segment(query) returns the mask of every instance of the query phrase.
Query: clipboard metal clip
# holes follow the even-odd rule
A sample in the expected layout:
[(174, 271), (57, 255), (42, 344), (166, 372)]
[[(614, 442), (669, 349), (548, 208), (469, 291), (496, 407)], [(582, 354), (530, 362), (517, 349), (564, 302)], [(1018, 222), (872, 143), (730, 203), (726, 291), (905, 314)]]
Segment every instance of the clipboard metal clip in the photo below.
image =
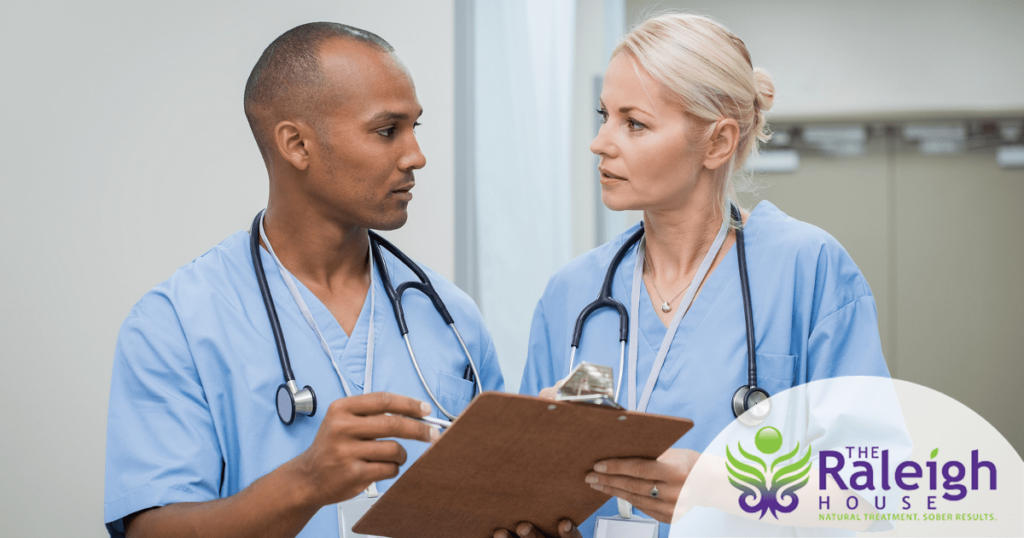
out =
[(624, 408), (615, 402), (613, 384), (613, 372), (612, 367), (584, 362), (581, 362), (566, 378), (559, 383), (556, 397), (556, 401), (582, 402), (612, 407), (618, 409)]

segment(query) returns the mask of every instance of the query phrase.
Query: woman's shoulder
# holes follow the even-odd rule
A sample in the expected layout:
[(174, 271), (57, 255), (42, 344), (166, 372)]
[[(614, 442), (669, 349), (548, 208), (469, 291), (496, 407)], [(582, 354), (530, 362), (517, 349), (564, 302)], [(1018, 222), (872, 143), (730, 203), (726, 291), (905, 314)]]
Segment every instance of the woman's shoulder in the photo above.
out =
[(792, 256), (801, 261), (828, 262), (835, 264), (853, 264), (853, 261), (843, 246), (829, 233), (816, 225), (802, 221), (788, 215), (769, 201), (765, 200), (759, 203), (752, 212), (748, 222), (750, 232), (746, 240), (755, 244), (757, 249), (783, 257), (787, 255)]
[(776, 267), (780, 279), (784, 273), (802, 277), (802, 281), (813, 281), (820, 292), (829, 290), (839, 302), (851, 301), (865, 295), (871, 295), (871, 291), (859, 268), (844, 247), (830, 234), (818, 226), (793, 218), (768, 201), (761, 201), (752, 212), (747, 224), (751, 237), (747, 237), (748, 247), (748, 258), (756, 258), (758, 267), (768, 269)]
[(763, 200), (753, 209), (746, 225), (756, 234), (756, 240), (775, 249), (780, 248), (797, 252), (802, 251), (815, 251), (823, 248), (828, 249), (843, 249), (834, 237), (818, 226), (792, 217), (767, 200)]
[(619, 235), (573, 259), (550, 277), (544, 295), (558, 294), (561, 298), (570, 290), (584, 289), (596, 296), (612, 259), (626, 241), (641, 227), (642, 223), (637, 222)]

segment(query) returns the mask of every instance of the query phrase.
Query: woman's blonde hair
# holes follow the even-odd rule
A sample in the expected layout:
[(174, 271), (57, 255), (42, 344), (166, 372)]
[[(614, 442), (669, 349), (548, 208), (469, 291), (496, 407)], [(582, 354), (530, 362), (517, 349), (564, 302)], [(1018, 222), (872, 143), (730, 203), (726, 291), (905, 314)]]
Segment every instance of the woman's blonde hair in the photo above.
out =
[(651, 77), (663, 85), (686, 112), (708, 124), (705, 136), (710, 137), (719, 119), (732, 118), (739, 124), (739, 139), (734, 156), (718, 177), (717, 201), (725, 215), (730, 214), (729, 201), (737, 196), (733, 172), (740, 169), (748, 156), (757, 151), (757, 141), (767, 142), (771, 135), (767, 128), (765, 114), (774, 103), (774, 88), (771, 76), (761, 68), (753, 68), (749, 54), (743, 41), (720, 24), (705, 16), (686, 13), (670, 13), (649, 18), (627, 34), (613, 52), (613, 56), (627, 51)]

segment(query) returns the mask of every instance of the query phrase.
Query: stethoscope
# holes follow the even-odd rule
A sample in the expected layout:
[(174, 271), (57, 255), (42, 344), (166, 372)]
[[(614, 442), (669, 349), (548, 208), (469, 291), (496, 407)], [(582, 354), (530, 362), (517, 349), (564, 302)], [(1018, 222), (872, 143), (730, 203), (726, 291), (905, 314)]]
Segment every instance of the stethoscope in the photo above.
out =
[[(732, 397), (731, 406), (734, 415), (747, 425), (758, 425), (770, 414), (771, 405), (768, 392), (757, 386), (754, 327), (745, 254), (744, 236), (742, 224), (736, 230), (736, 244), (745, 319), (748, 365), (748, 384), (738, 388)], [(644, 236), (644, 228), (641, 222), (641, 227), (629, 236), (613, 257), (608, 268), (598, 297), (581, 311), (576, 321), (571, 342), (570, 371), (581, 339), (585, 321), (593, 313), (603, 308), (614, 308), (619, 314), (619, 331), (620, 349), (619, 376), (614, 397), (618, 401), (625, 363), (626, 346), (630, 330), (630, 317), (626, 307), (612, 296), (612, 284), (616, 270), (632, 246), (638, 244)], [(738, 208), (732, 204), (731, 213), (734, 221), (742, 223)], [(692, 285), (688, 297), (692, 300), (703, 274)], [(714, 252), (709, 252), (706, 262), (708, 266), (717, 250), (713, 248)], [(639, 285), (635, 285), (634, 294), (638, 294)], [(722, 232), (727, 231), (724, 222)], [(637, 281), (641, 273), (637, 272)], [(643, 263), (638, 259), (637, 264)]]
[[(401, 302), (402, 295), (410, 288), (418, 290), (428, 297), (441, 317), (454, 333), (468, 361), (477, 393), (483, 392), (478, 370), (446, 307), (422, 269), (390, 242), (369, 230), (370, 249), (373, 263), (376, 267), (391, 305), (400, 331), (417, 374), (428, 395), (436, 407), (448, 418), (453, 420), (457, 417), (445, 409), (435, 396), (424, 377), (409, 340), (409, 332)], [(292, 370), (282, 330), (261, 260), (259, 239), (264, 211), (260, 210), (254, 220), (250, 232), (250, 251), (257, 280), (273, 333), (285, 382), (278, 387), (276, 397), (278, 416), (284, 424), (290, 425), (298, 413), (311, 417), (315, 414), (317, 406), (315, 393), (309, 385), (299, 390)], [(419, 281), (402, 282), (397, 288), (393, 286), (381, 253), (382, 247), (390, 252), (413, 272)]]

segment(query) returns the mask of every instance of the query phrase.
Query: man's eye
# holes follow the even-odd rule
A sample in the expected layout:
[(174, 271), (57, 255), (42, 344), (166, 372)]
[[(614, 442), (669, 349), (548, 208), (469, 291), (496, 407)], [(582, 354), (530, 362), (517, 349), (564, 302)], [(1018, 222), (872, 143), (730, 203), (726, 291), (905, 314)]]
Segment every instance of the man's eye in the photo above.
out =
[(391, 138), (394, 135), (396, 128), (393, 126), (387, 128), (376, 131), (378, 135), (379, 134), (387, 138)]

